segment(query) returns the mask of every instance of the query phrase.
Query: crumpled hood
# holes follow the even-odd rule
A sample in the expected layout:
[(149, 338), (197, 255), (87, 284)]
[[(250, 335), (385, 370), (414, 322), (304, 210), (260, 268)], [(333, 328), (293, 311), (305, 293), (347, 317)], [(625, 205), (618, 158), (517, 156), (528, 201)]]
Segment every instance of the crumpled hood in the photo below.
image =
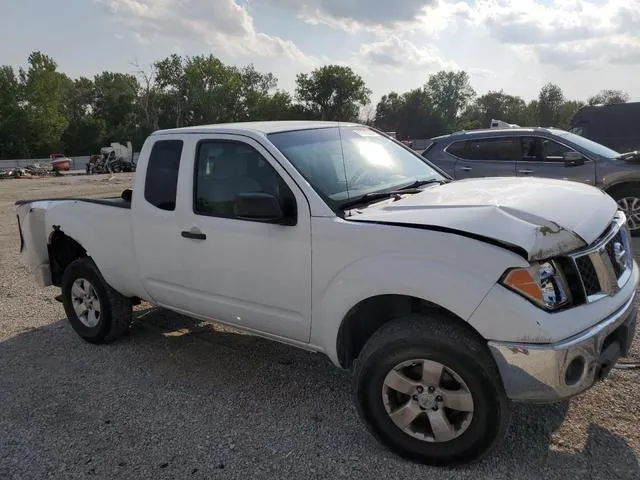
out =
[(349, 216), (347, 220), (397, 224), (427, 228), (444, 229), (486, 238), (527, 251), (528, 260), (543, 259), (584, 247), (597, 239), (612, 221), (618, 207), (613, 199), (595, 187), (575, 182), (537, 178), (500, 177), (461, 180), (442, 185), (428, 187), (421, 193), (405, 195), (402, 199), (385, 201), (371, 206)]

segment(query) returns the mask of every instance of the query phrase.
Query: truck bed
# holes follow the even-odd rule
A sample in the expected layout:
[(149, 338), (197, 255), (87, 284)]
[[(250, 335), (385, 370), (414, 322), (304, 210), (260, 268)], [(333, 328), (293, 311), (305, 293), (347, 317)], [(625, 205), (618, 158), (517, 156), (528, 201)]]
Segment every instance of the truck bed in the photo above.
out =
[(126, 209), (131, 209), (131, 202), (125, 200), (120, 197), (96, 198), (70, 197), (63, 197), (61, 198), (47, 198), (27, 200), (20, 200), (15, 202), (16, 206), (37, 202), (54, 201), (76, 201), (97, 204)]

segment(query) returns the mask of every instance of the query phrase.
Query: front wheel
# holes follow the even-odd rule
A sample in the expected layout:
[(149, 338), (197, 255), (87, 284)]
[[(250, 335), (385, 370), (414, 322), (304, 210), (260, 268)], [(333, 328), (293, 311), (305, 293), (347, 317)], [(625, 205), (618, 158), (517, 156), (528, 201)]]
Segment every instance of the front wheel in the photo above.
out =
[(132, 305), (130, 300), (119, 293), (106, 283), (92, 259), (88, 257), (84, 257), (73, 262), (65, 269), (62, 279), (62, 299), (66, 314), (73, 328), (80, 337), (91, 343), (104, 343), (117, 339), (127, 332), (132, 319)]
[(354, 392), (359, 413), (373, 434), (384, 444), (404, 457), (431, 465), (451, 465), (471, 463), (486, 456), (505, 434), (509, 417), (509, 404), (493, 360), (485, 345), (462, 327), (453, 324), (451, 319), (435, 313), (430, 317), (414, 316), (395, 320), (386, 324), (367, 342), (356, 363), (354, 378)]

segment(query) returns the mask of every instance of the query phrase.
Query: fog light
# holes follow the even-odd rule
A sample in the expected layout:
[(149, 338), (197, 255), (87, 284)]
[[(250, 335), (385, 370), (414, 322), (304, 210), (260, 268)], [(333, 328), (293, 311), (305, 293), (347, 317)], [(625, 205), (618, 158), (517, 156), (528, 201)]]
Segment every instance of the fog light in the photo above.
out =
[(577, 357), (572, 360), (566, 370), (565, 375), (565, 382), (567, 386), (572, 386), (578, 383), (582, 377), (584, 372), (585, 366), (585, 359), (582, 357)]

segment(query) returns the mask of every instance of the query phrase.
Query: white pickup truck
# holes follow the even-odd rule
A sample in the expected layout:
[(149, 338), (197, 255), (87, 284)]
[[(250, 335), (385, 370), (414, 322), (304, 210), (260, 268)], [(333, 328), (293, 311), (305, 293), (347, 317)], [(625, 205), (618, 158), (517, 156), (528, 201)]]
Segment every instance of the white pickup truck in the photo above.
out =
[(116, 199), (68, 199), (21, 201), (17, 205), (22, 254), (41, 284), (61, 287), (61, 299), (73, 329), (85, 340), (100, 344), (125, 334), (132, 319), (132, 305), (142, 300), (200, 319), (220, 322), (278, 341), (327, 355), (336, 366), (352, 370), (355, 402), (363, 420), (378, 439), (403, 456), (429, 464), (450, 465), (475, 461), (487, 454), (506, 431), (511, 401), (554, 402), (584, 391), (607, 374), (618, 358), (627, 353), (635, 333), (636, 309), (634, 302), (639, 273), (631, 253), (625, 218), (611, 198), (594, 187), (566, 181), (508, 178), (452, 181), (442, 171), (400, 143), (368, 127), (356, 124), (323, 122), (264, 122), (184, 128), (154, 132), (143, 144), (132, 188)]

